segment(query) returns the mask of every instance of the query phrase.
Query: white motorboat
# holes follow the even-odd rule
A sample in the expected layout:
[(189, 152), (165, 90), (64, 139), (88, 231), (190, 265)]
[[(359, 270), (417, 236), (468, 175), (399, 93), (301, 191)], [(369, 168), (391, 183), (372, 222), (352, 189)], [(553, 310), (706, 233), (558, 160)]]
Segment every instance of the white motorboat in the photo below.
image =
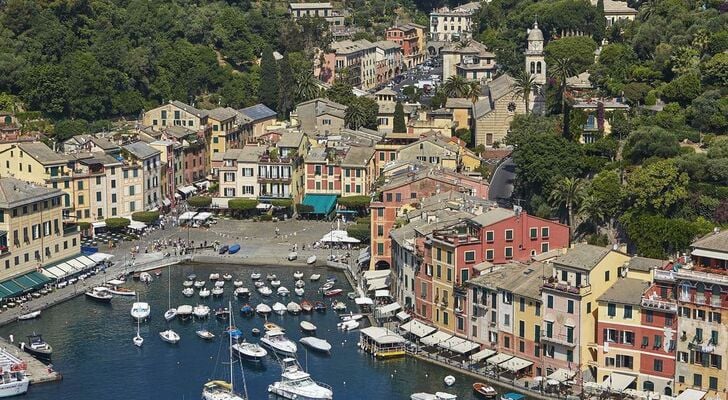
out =
[(444, 381), (445, 385), (450, 386), (454, 385), (456, 380), (452, 375), (449, 375), (445, 377), (443, 381)]
[(297, 288), (301, 288), (305, 287), (305, 282), (302, 280), (300, 279), (295, 282), (295, 287)]
[(277, 278), (276, 274), (268, 273), (266, 276), (266, 280), (271, 281), (277, 279)]
[(313, 400), (328, 400), (333, 399), (333, 392), (330, 386), (322, 383), (315, 382), (308, 373), (304, 372), (298, 363), (294, 358), (285, 358), (282, 362), (282, 369), (281, 380), (268, 386), (268, 392), (288, 399)]
[(290, 291), (285, 287), (282, 286), (277, 289), (277, 294), (281, 296), (288, 296), (290, 293)]
[(16, 396), (27, 392), (30, 382), (29, 378), (25, 374), (25, 370), (20, 370), (20, 366), (12, 366), (7, 370), (0, 374), (0, 398)]
[(203, 289), (199, 291), (199, 296), (202, 298), (206, 298), (210, 296), (211, 292), (209, 289), (205, 288), (203, 288)]
[(192, 288), (186, 288), (182, 290), (182, 294), (186, 297), (192, 297), (194, 294), (194, 289)]
[(194, 307), (192, 312), (195, 317), (200, 318), (205, 318), (209, 316), (210, 311), (210, 307), (206, 305), (200, 304), (198, 304), (198, 305)]
[(347, 321), (339, 323), (336, 325), (341, 329), (346, 331), (350, 331), (358, 328), (360, 324), (359, 322), (354, 320), (349, 320), (351, 321)]
[(164, 317), (166, 321), (169, 321), (173, 319), (177, 316), (177, 312), (176, 308), (170, 308), (165, 312)]
[(338, 301), (333, 304), (332, 309), (336, 311), (345, 311), (346, 309), (346, 305), (344, 302)]
[(321, 286), (320, 291), (325, 291), (329, 290), (333, 288), (335, 284), (336, 283), (327, 281), (324, 285)]
[(137, 330), (136, 335), (133, 339), (133, 344), (138, 347), (140, 347), (143, 345), (144, 339), (141, 337), (140, 332), (140, 324), (138, 319), (137, 322)]
[(216, 337), (215, 336), (212, 332), (211, 332), (205, 329), (200, 329), (195, 332), (197, 336), (205, 340), (210, 340)]
[(288, 255), (288, 261), (292, 261), (296, 260), (298, 256), (297, 252), (290, 252)]
[(262, 345), (268, 347), (277, 353), (285, 355), (294, 355), (297, 350), (296, 344), (285, 336), (284, 332), (280, 330), (270, 330), (265, 332), (264, 336), (261, 339)]
[(114, 295), (123, 296), (136, 296), (136, 292), (130, 289), (125, 288), (121, 287), (126, 281), (119, 279), (113, 279), (108, 281), (103, 286), (106, 287), (108, 292)]
[(345, 314), (340, 316), (340, 319), (345, 322), (348, 321), (357, 321), (362, 319), (364, 315), (360, 314), (356, 314), (350, 313), (349, 314)]
[(310, 280), (313, 281), (318, 281), (321, 277), (321, 275), (319, 274), (313, 274), (310, 276)]
[(18, 320), (29, 320), (34, 319), (40, 316), (42, 311), (38, 310), (25, 314), (24, 314), (18, 317)]
[(206, 282), (201, 280), (197, 280), (199, 281), (195, 281), (193, 286), (198, 289), (199, 289), (205, 286)]
[(151, 283), (153, 280), (152, 275), (147, 272), (142, 272), (139, 277), (139, 280), (142, 282), (147, 283)]
[(286, 307), (288, 312), (294, 315), (300, 314), (301, 310), (301, 306), (297, 303), (292, 301), (288, 303)]
[(316, 255), (311, 255), (311, 256), (307, 258), (307, 264), (310, 265), (311, 265), (315, 264), (317, 259)]
[(175, 344), (179, 342), (180, 341), (180, 337), (177, 333), (170, 329), (166, 329), (168, 330), (162, 331), (158, 334), (162, 340), (168, 343)]
[(103, 303), (109, 303), (113, 297), (113, 295), (103, 288), (95, 287), (89, 291), (85, 292), (86, 297), (92, 300)]
[(303, 288), (295, 288), (294, 290), (295, 294), (299, 296), (303, 296), (305, 291), (304, 290)]
[(308, 337), (300, 338), (299, 342), (315, 350), (325, 352), (329, 352), (332, 348), (331, 344), (327, 341), (323, 339), (318, 338), (311, 336)]
[(244, 282), (240, 280), (237, 280), (233, 281), (233, 286), (237, 288), (242, 287), (244, 283)]
[(249, 361), (260, 361), (268, 354), (266, 350), (259, 345), (254, 343), (244, 341), (240, 343), (233, 344), (232, 349), (237, 353), (239, 357)]
[(261, 278), (261, 273), (257, 272), (252, 272), (250, 276), (252, 280), (257, 280)]
[(223, 280), (228, 281), (232, 280), (232, 275), (227, 273), (222, 276)]
[(270, 282), (270, 285), (275, 288), (280, 286), (281, 285), (281, 281), (277, 279), (275, 279)]
[(212, 281), (216, 281), (221, 278), (220, 277), (219, 273), (211, 273), (209, 276), (209, 280)]
[(422, 393), (415, 393), (410, 396), (410, 400), (456, 400), (458, 396), (444, 392), (436, 392), (435, 394), (420, 392)]
[(182, 319), (186, 319), (188, 318), (192, 315), (193, 311), (193, 307), (190, 305), (181, 305), (177, 307), (177, 315)]
[(262, 303), (261, 303), (257, 305), (255, 309), (257, 313), (263, 315), (270, 314), (272, 310), (271, 307), (266, 304)]
[(250, 292), (248, 288), (244, 287), (237, 287), (234, 291), (234, 295), (240, 297), (245, 297), (250, 296)]
[(223, 295), (224, 291), (225, 290), (221, 287), (214, 287), (211, 292), (213, 296), (218, 297)]
[(214, 283), (214, 287), (219, 288), (220, 288), (224, 287), (225, 283), (225, 281), (223, 280), (219, 280)]
[(314, 324), (308, 321), (301, 321), (300, 324), (301, 329), (306, 332), (311, 333), (311, 332), (315, 332), (317, 328)]
[(145, 302), (134, 302), (130, 312), (131, 316), (137, 320), (143, 320), (149, 317), (151, 309), (149, 304)]
[(194, 285), (194, 281), (189, 280), (185, 280), (183, 283), (183, 287), (190, 287)]
[(276, 302), (272, 307), (273, 312), (277, 313), (275, 314), (283, 315), (285, 314), (287, 310), (286, 306), (279, 302)]
[(272, 293), (272, 289), (266, 286), (261, 286), (263, 287), (258, 288), (258, 292), (263, 296), (270, 296)]
[(265, 285), (264, 281), (262, 281), (258, 280), (260, 281), (255, 281), (254, 284), (255, 287), (258, 288), (265, 286)]
[(303, 273), (303, 272), (297, 270), (293, 275), (294, 279), (296, 279), (298, 280), (302, 278), (304, 274)]

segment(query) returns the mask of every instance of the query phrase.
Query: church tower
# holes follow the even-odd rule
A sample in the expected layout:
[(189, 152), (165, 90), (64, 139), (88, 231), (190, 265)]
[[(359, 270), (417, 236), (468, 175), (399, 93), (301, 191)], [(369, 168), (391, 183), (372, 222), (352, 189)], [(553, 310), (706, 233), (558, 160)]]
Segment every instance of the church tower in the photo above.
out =
[(526, 69), (534, 78), (534, 82), (538, 85), (544, 85), (546, 82), (546, 64), (544, 58), (543, 45), (544, 47), (544, 39), (542, 31), (538, 27), (537, 22), (534, 22), (533, 28), (528, 30), (527, 47), (525, 54), (525, 64)]

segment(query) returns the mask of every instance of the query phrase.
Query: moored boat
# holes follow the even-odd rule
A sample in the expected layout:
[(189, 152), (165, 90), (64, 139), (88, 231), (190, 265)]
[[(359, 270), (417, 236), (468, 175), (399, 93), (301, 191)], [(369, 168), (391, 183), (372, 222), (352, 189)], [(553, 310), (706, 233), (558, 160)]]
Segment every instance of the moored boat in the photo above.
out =
[(321, 301), (317, 301), (316, 303), (315, 301), (314, 308), (315, 310), (321, 312), (326, 311), (326, 305), (322, 302)]
[(240, 249), (240, 245), (238, 244), (234, 244), (229, 247), (228, 252), (229, 254), (233, 254), (237, 253)]
[(295, 302), (292, 301), (288, 303), (286, 307), (288, 312), (294, 315), (296, 315), (300, 313), (301, 312), (301, 308), (299, 304)]
[(209, 316), (210, 311), (210, 307), (206, 305), (201, 304), (197, 304), (194, 308), (192, 312), (195, 317), (200, 318), (205, 318)]
[(224, 289), (221, 287), (214, 287), (211, 292), (213, 296), (217, 297), (221, 297), (224, 293)]
[(304, 296), (305, 290), (302, 288), (296, 288), (295, 287), (294, 292), (297, 296)]
[(177, 314), (176, 308), (170, 308), (165, 312), (164, 317), (166, 321), (169, 321), (175, 318)]
[(351, 320), (343, 322), (337, 324), (337, 327), (345, 331), (350, 331), (358, 328), (360, 324), (358, 321), (354, 320)]
[(277, 279), (277, 278), (276, 274), (270, 273), (269, 272), (266, 276), (266, 280), (271, 281)]
[(338, 311), (345, 311), (346, 309), (346, 304), (343, 302), (339, 301), (334, 303), (333, 302), (332, 308), (333, 310)]
[(317, 259), (316, 255), (313, 255), (307, 258), (307, 264), (311, 265), (315, 264), (315, 263)]
[(215, 338), (215, 335), (211, 332), (205, 329), (200, 329), (195, 332), (198, 337), (205, 340), (210, 340)]
[(206, 282), (202, 280), (197, 280), (199, 281), (195, 281), (193, 285), (195, 288), (199, 289), (205, 286)]
[(18, 317), (18, 320), (29, 320), (37, 318), (41, 315), (41, 310), (37, 310), (26, 314), (24, 314)]
[(271, 307), (266, 304), (262, 303), (261, 303), (257, 305), (255, 309), (257, 313), (263, 315), (270, 314), (272, 310)]
[(315, 332), (317, 328), (314, 324), (308, 321), (301, 321), (300, 324), (301, 329), (306, 332), (311, 333), (311, 332)]
[(153, 280), (152, 275), (147, 272), (142, 272), (141, 274), (140, 272), (139, 279), (140, 281), (146, 283), (151, 283)]
[(40, 359), (50, 361), (52, 354), (53, 350), (51, 345), (46, 342), (40, 334), (33, 333), (32, 335), (27, 335), (28, 343), (21, 342), (20, 349)]
[(272, 307), (273, 312), (277, 314), (282, 315), (286, 313), (286, 306), (279, 302), (276, 302)]
[(233, 282), (233, 286), (237, 288), (242, 287), (244, 283), (242, 280), (236, 280)]
[(200, 290), (199, 293), (198, 293), (201, 298), (206, 298), (210, 296), (211, 292), (209, 289), (204, 288)]
[(192, 288), (186, 288), (182, 290), (182, 294), (186, 297), (192, 297), (194, 294), (194, 289)]
[(108, 281), (103, 286), (107, 288), (106, 290), (110, 293), (114, 295), (121, 296), (136, 296), (136, 292), (130, 289), (119, 286), (125, 283), (125, 281), (118, 279), (113, 279)]
[(85, 296), (90, 299), (98, 302), (105, 303), (109, 303), (114, 296), (106, 290), (102, 290), (97, 287), (85, 292)]
[(321, 277), (321, 275), (319, 274), (313, 274), (310, 276), (310, 280), (313, 281), (318, 281)]
[(183, 283), (183, 287), (190, 287), (194, 285), (194, 281), (189, 280), (185, 280)]
[(360, 320), (364, 317), (363, 316), (362, 314), (355, 314), (352, 312), (348, 313), (350, 314), (344, 314), (340, 316), (340, 319), (345, 322), (348, 321), (352, 321), (350, 320), (356, 321)]
[(30, 382), (29, 378), (25, 375), (25, 371), (15, 366), (11, 366), (10, 370), (0, 373), (0, 398), (16, 396), (27, 392)]
[(311, 312), (313, 309), (313, 305), (307, 300), (303, 300), (300, 305), (301, 305), (302, 310), (305, 312)]
[(302, 272), (298, 270), (296, 271), (295, 271), (293, 275), (294, 279), (301, 279), (303, 276), (303, 272)]
[(252, 280), (257, 280), (261, 278), (261, 273), (257, 272), (252, 272), (250, 276)]
[(277, 294), (281, 296), (288, 296), (290, 293), (290, 291), (285, 287), (282, 286), (277, 289)]
[(216, 281), (220, 279), (220, 277), (219, 273), (211, 273), (209, 276), (209, 280), (212, 281)]
[(264, 329), (265, 331), (278, 330), (285, 332), (285, 329), (284, 329), (278, 325), (272, 322), (268, 322), (264, 323)]
[(263, 287), (258, 288), (258, 292), (263, 296), (270, 296), (272, 293), (272, 289), (266, 286), (261, 286)]
[(472, 385), (474, 391), (480, 398), (489, 399), (495, 399), (497, 396), (497, 391), (491, 386), (481, 382), (477, 382)]
[(215, 317), (218, 319), (225, 320), (229, 319), (230, 315), (230, 310), (227, 308), (220, 307), (222, 308), (218, 308), (215, 312)]
[(226, 273), (222, 275), (222, 279), (225, 281), (229, 281), (233, 278), (231, 274), (227, 273)]
[(261, 339), (262, 345), (266, 346), (273, 350), (274, 352), (285, 355), (293, 355), (297, 352), (297, 347), (295, 343), (286, 337), (283, 331), (279, 330), (268, 330)]
[(266, 350), (259, 345), (258, 344), (244, 341), (239, 343), (233, 344), (232, 348), (239, 357), (249, 361), (259, 362), (268, 354)]
[(273, 279), (275, 280), (271, 280), (270, 285), (274, 288), (281, 286), (281, 281), (277, 279)]
[(247, 316), (252, 314), (254, 310), (252, 306), (251, 305), (246, 303), (242, 306), (240, 311), (242, 315)]
[(332, 289), (335, 284), (334, 282), (326, 282), (325, 284), (321, 286), (320, 291), (327, 291), (331, 289)]
[(444, 385), (450, 386), (454, 385), (456, 380), (452, 375), (447, 375), (443, 380), (443, 382), (446, 384)]
[(238, 297), (248, 297), (250, 296), (250, 292), (248, 288), (244, 287), (237, 287), (234, 291), (234, 295)]
[(298, 363), (294, 358), (285, 358), (282, 362), (282, 369), (281, 380), (274, 383), (268, 386), (268, 392), (288, 399), (315, 400), (328, 400), (333, 399), (333, 392), (330, 386), (314, 381), (308, 373), (304, 372)]
[(218, 250), (218, 254), (223, 255), (221, 254), (226, 254), (228, 252), (229, 248), (227, 245), (222, 245)]
[(343, 291), (342, 289), (333, 289), (324, 292), (324, 296), (329, 297), (340, 295)]
[(166, 342), (171, 344), (175, 344), (179, 342), (180, 340), (180, 336), (174, 331), (170, 329), (167, 329), (167, 330), (159, 332), (159, 335), (162, 340)]
[(288, 261), (292, 261), (296, 260), (298, 256), (297, 252), (290, 252), (288, 255)]
[(329, 352), (332, 348), (331, 344), (327, 341), (323, 339), (318, 338), (311, 336), (299, 339), (299, 343), (300, 342), (308, 347), (318, 351), (325, 352)]
[(305, 287), (305, 282), (302, 280), (300, 279), (295, 282), (295, 287), (297, 288), (301, 288)]
[(177, 314), (181, 319), (185, 319), (190, 318), (193, 312), (193, 307), (190, 305), (181, 305), (177, 307)]

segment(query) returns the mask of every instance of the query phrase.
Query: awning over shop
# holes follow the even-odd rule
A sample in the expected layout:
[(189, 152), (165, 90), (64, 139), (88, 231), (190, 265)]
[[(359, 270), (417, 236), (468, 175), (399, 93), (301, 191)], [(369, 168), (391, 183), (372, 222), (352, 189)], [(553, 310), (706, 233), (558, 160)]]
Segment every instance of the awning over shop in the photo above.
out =
[(514, 373), (524, 369), (532, 365), (534, 363), (532, 362), (518, 357), (514, 357), (498, 365), (502, 368)]
[(372, 305), (374, 304), (372, 299), (368, 297), (359, 297), (355, 298), (355, 303), (358, 305)]
[(635, 376), (612, 372), (610, 376), (600, 384), (603, 388), (613, 392), (621, 392), (629, 386), (636, 378)]
[(343, 230), (334, 230), (324, 235), (320, 241), (326, 243), (360, 243), (360, 240), (352, 237), (349, 237), (347, 231)]
[(76, 258), (84, 267), (84, 269), (92, 267), (96, 265), (97, 263), (93, 260), (87, 256), (83, 255)]
[(402, 307), (396, 302), (389, 304), (378, 307), (377, 307), (375, 315), (380, 318), (388, 316), (398, 310)]
[(390, 297), (390, 293), (389, 290), (376, 290), (375, 293), (375, 298), (384, 297)]
[(676, 400), (700, 400), (704, 398), (705, 398), (707, 392), (702, 391), (694, 389), (687, 389), (681, 393), (677, 396)]
[(205, 180), (206, 181), (202, 181), (194, 183), (194, 186), (200, 189), (201, 190), (207, 190), (205, 189), (209, 188), (210, 182)]
[(560, 382), (564, 382), (569, 380), (573, 378), (575, 376), (576, 372), (567, 370), (569, 369), (560, 368), (555, 371), (549, 375), (548, 374), (547, 379), (551, 379), (556, 380)]
[(452, 337), (452, 335), (441, 331), (438, 331), (433, 334), (429, 336), (422, 338), (421, 343), (428, 346), (435, 346), (444, 341)]
[(196, 215), (192, 218), (196, 221), (204, 221), (212, 217), (212, 213), (208, 212), (201, 212)]
[[(389, 286), (388, 281), (388, 277), (381, 277), (383, 278), (372, 279), (367, 281), (368, 286), (367, 287), (367, 291), (371, 292), (372, 291), (379, 291), (388, 287)], [(378, 297), (380, 296), (376, 296), (374, 297)]]
[(312, 213), (315, 214), (328, 215), (334, 208), (336, 203), (337, 195), (317, 194), (305, 194), (302, 204), (304, 205), (311, 206), (313, 209)]
[(411, 315), (404, 311), (402, 311), (398, 313), (397, 312), (396, 317), (401, 321), (405, 321), (412, 317), (411, 316)]
[(106, 223), (103, 221), (99, 221), (101, 222), (92, 222), (92, 224), (91, 224), (94, 229), (106, 227)]
[(109, 260), (114, 257), (112, 254), (98, 252), (90, 255), (88, 257), (96, 263), (101, 263)]
[(417, 320), (412, 320), (402, 325), (400, 325), (399, 329), (406, 332), (414, 335), (420, 338), (430, 335), (438, 330), (431, 326), (425, 324)]
[[(367, 262), (369, 261), (371, 257), (370, 248), (368, 245), (367, 247), (361, 250), (358, 257), (357, 262), (358, 264), (362, 264)], [(381, 271), (366, 271), (369, 272), (383, 272)]]
[(177, 188), (177, 190), (186, 196), (187, 196), (196, 192), (198, 190), (193, 186), (185, 186)]
[(388, 329), (381, 327), (372, 326), (360, 330), (361, 335), (368, 337), (378, 344), (392, 344), (403, 343), (407, 340), (403, 338), (403, 337)]
[(196, 212), (192, 211), (187, 211), (178, 217), (178, 220), (181, 221), (188, 221), (193, 219), (196, 214)]
[(49, 268), (44, 268), (42, 272), (46, 277), (53, 279), (59, 279), (66, 275), (64, 271), (59, 268), (54, 266)]
[(129, 229), (132, 229), (137, 231), (141, 231), (147, 228), (147, 225), (144, 223), (139, 221), (135, 221), (130, 218), (130, 223), (128, 226)]
[(374, 271), (366, 271), (362, 273), (363, 278), (368, 280), (371, 279), (375, 279), (390, 276), (391, 272), (392, 271), (386, 270), (376, 270)]
[(486, 363), (492, 365), (498, 365), (514, 357), (511, 355), (506, 354), (502, 353), (500, 353), (491, 357), (486, 360)]
[(113, 257), (112, 255), (103, 253), (93, 253), (92, 257), (83, 255), (55, 265), (44, 267), (43, 271), (43, 275), (52, 279), (61, 279), (88, 269), (97, 265), (97, 262), (94, 257), (99, 258)]
[(77, 271), (83, 270), (84, 268), (84, 264), (82, 264), (79, 260), (75, 259), (72, 259), (67, 261), (67, 264), (74, 268)]
[(437, 344), (438, 346), (444, 349), (457, 353), (462, 354), (466, 354), (474, 350), (478, 349), (480, 345), (466, 339), (454, 336)]
[(728, 254), (723, 252), (713, 251), (701, 249), (696, 249), (691, 252), (691, 255), (696, 256), (717, 259), (724, 260), (728, 260)]
[(8, 294), (2, 297), (11, 297), (19, 295), (24, 292), (24, 288), (19, 285), (12, 280), (7, 280), (0, 283), (0, 290), (3, 292)]
[(484, 349), (472, 355), (470, 358), (472, 361), (477, 362), (481, 361), (490, 357), (496, 354), (496, 351), (489, 349)]

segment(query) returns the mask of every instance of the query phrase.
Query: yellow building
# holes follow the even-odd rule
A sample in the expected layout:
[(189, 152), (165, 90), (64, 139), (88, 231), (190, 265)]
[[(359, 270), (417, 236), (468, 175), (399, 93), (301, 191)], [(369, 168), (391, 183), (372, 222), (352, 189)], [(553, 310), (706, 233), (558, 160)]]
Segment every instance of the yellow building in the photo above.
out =
[(194, 130), (206, 129), (208, 124), (208, 111), (198, 109), (194, 107), (178, 101), (170, 101), (170, 102), (148, 111), (144, 112), (142, 123), (145, 127), (150, 127), (154, 130), (161, 130), (169, 126), (182, 126)]
[(209, 148), (210, 156), (215, 153), (222, 153), (232, 148), (237, 148), (241, 147), (241, 137), (240, 130), (236, 122), (237, 115), (237, 111), (229, 107), (224, 108), (218, 108), (208, 111), (208, 122), (211, 126), (211, 140)]
[(450, 138), (444, 138), (431, 133), (428, 137), (404, 146), (398, 149), (396, 159), (400, 161), (408, 161), (413, 162), (418, 161), (435, 165), (450, 170), (457, 171), (459, 163), (458, 156), (460, 148), (457, 144), (447, 141)]
[[(78, 254), (80, 249), (79, 231), (75, 225), (64, 229), (62, 218), (62, 201), (63, 193), (57, 189), (53, 189), (16, 179), (4, 177), (0, 179), (0, 265), (4, 266), (0, 271), (0, 280), (13, 279), (22, 284), (23, 278), (17, 278), (25, 274), (31, 278), (38, 277), (35, 272), (38, 268)], [(9, 295), (0, 290), (0, 297)]]
[(309, 142), (304, 132), (290, 131), (283, 134), (280, 140), (275, 144), (281, 157), (290, 161), (292, 167), (291, 172), (290, 194), (293, 198), (294, 203), (300, 203), (303, 197), (305, 190), (305, 171), (304, 156), (307, 152)]
[(432, 240), (432, 255), (433, 270), (432, 279), (432, 293), (434, 293), (434, 311), (432, 317), (432, 321), (437, 328), (448, 333), (455, 334), (455, 319), (454, 310), (455, 298), (453, 294), (455, 277), (455, 268), (454, 245), (446, 240)]
[(453, 116), (453, 121), (455, 124), (454, 129), (456, 130), (465, 128), (472, 131), (472, 114), (473, 102), (471, 99), (463, 98), (448, 98), (445, 105), (445, 108), (451, 111)]

